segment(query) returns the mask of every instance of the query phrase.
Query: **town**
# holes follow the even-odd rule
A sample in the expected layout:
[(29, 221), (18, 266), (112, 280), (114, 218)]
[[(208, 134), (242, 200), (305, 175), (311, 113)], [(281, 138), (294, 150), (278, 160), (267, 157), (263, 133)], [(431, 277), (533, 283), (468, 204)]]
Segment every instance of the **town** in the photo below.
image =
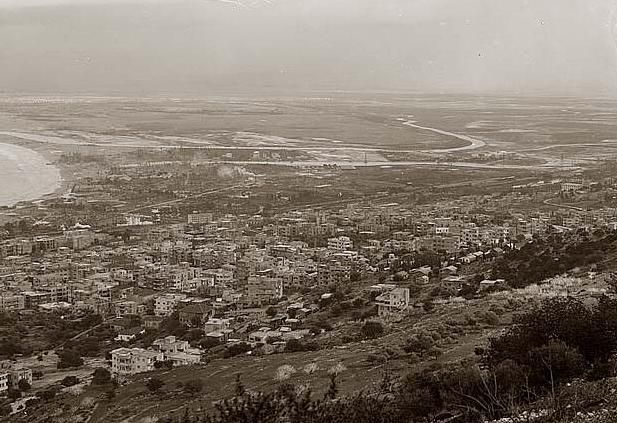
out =
[[(134, 375), (186, 366), (204, 366), (241, 355), (263, 356), (338, 347), (399, 329), (412, 316), (430, 315), (437, 308), (457, 311), (482, 298), (533, 299), (567, 295), (598, 296), (610, 291), (608, 267), (599, 260), (572, 261), (555, 269), (533, 269), (528, 279), (503, 271), (509, 256), (549, 237), (599, 239), (617, 230), (617, 208), (609, 206), (617, 190), (607, 166), (570, 177), (557, 174), (513, 176), (464, 175), (471, 181), (444, 184), (439, 193), (430, 185), (407, 188), (392, 193), (368, 192), (356, 197), (342, 193), (351, 186), (345, 180), (351, 172), (360, 184), (364, 170), (326, 167), (263, 174), (267, 168), (231, 167), (227, 165), (200, 165), (198, 171), (213, 175), (210, 191), (199, 185), (165, 199), (156, 198), (152, 206), (110, 200), (109, 192), (129, 192), (156, 181), (163, 170), (177, 176), (178, 165), (165, 163), (136, 168), (115, 168), (97, 178), (88, 177), (63, 196), (6, 209), (9, 219), (0, 235), (0, 306), (2, 325), (0, 391), (8, 396), (4, 413), (13, 413), (80, 384), (130, 383)], [(292, 191), (301, 171), (304, 185), (315, 185), (311, 199), (294, 205), (284, 187)], [(491, 328), (477, 331), (476, 344), (482, 345)], [(486, 321), (500, 319), (490, 311)], [(175, 176), (164, 180), (163, 184), (174, 184)], [(433, 347), (428, 356), (442, 352)], [(571, 277), (560, 276), (573, 270)]]

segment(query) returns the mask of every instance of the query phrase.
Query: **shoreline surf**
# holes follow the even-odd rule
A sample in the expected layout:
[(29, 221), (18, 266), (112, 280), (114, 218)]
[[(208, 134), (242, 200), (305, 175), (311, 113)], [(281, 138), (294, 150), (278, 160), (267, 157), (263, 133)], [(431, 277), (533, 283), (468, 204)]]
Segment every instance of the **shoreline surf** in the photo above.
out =
[(13, 144), (0, 143), (0, 206), (11, 206), (21, 201), (29, 201), (39, 199), (60, 189), (62, 185), (62, 179), (60, 171), (56, 166), (49, 164), (47, 159), (41, 154), (33, 150)]

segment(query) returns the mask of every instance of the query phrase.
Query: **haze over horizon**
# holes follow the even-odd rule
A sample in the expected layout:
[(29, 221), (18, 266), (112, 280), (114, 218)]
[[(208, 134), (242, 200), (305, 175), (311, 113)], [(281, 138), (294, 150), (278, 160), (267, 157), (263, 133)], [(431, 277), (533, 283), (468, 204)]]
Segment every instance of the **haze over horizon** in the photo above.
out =
[(557, 0), (511, 0), (506, 3), (487, 0), (253, 0), (92, 0), (0, 0), (0, 89), (1, 93), (66, 94), (129, 94), (133, 95), (230, 93), (371, 90), (473, 93), (592, 95), (617, 96), (617, 46), (614, 35), (615, 2), (607, 0), (571, 0), (567, 8), (556, 4)]

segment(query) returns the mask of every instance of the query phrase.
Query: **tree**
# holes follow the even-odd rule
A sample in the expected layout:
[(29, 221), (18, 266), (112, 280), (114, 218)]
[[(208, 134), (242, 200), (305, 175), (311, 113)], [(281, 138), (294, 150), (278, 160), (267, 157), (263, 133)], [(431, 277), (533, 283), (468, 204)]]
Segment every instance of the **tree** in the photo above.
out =
[(242, 342), (238, 343), (236, 343), (229, 345), (223, 354), (224, 358), (228, 358), (233, 357), (246, 352), (251, 351), (251, 347), (249, 344)]
[(235, 388), (234, 390), (236, 397), (240, 397), (244, 395), (246, 391), (246, 390), (244, 386), (241, 381), (241, 374), (239, 373), (237, 374), (236, 375), (235, 384)]
[(73, 386), (79, 383), (80, 381), (78, 377), (70, 375), (71, 376), (66, 376), (61, 382), (62, 385), (68, 387)]
[(171, 360), (165, 360), (163, 361), (156, 361), (154, 364), (155, 369), (162, 369), (171, 370), (173, 367), (173, 361)]
[(276, 307), (270, 306), (266, 311), (266, 315), (270, 317), (273, 317), (277, 315), (278, 311)]
[(384, 327), (380, 322), (374, 321), (368, 321), (363, 325), (362, 330), (362, 334), (365, 338), (372, 339), (377, 338), (383, 335), (384, 331)]
[(103, 368), (96, 368), (93, 374), (92, 384), (95, 385), (105, 385), (110, 383), (111, 381), (111, 374), (107, 369)]
[(7, 394), (8, 398), (12, 401), (16, 401), (17, 399), (21, 398), (22, 394), (19, 389), (9, 389)]
[(185, 382), (183, 387), (184, 391), (192, 395), (194, 395), (200, 392), (203, 388), (203, 382), (201, 379), (195, 378), (196, 379), (191, 379), (186, 382)]
[(335, 400), (338, 394), (337, 376), (337, 372), (333, 372), (329, 374), (330, 382), (328, 389), (324, 397), (324, 399), (329, 400)]
[(199, 343), (199, 347), (203, 349), (208, 350), (215, 347), (220, 345), (221, 344), (219, 340), (215, 338), (211, 337), (204, 337)]
[(62, 369), (81, 366), (84, 362), (79, 353), (73, 350), (69, 349), (65, 349), (58, 354), (60, 359), (57, 365), (58, 369)]
[(18, 382), (18, 387), (20, 391), (25, 392), (29, 391), (31, 389), (31, 385), (30, 384), (27, 380), (23, 379), (20, 379)]
[(556, 386), (563, 382), (582, 375), (585, 370), (584, 360), (582, 355), (575, 349), (560, 341), (550, 341), (548, 344), (530, 351), (531, 363), (532, 367), (531, 370), (538, 384), (546, 385), (550, 386), (552, 398), (554, 398)]
[(164, 386), (164, 382), (161, 379), (154, 377), (152, 378), (151, 378), (147, 381), (146, 386), (150, 392), (154, 393), (158, 393), (160, 389)]
[(53, 399), (55, 397), (56, 393), (57, 392), (53, 389), (50, 389), (46, 390), (37, 392), (36, 396), (40, 398), (40, 399), (44, 401)]

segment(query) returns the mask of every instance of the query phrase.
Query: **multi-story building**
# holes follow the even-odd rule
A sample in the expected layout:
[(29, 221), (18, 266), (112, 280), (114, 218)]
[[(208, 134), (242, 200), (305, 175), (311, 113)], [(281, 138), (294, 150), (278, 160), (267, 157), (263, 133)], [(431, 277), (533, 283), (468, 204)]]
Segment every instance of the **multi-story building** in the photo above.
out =
[(159, 296), (155, 299), (154, 308), (154, 312), (156, 316), (169, 316), (175, 311), (177, 304), (181, 301), (186, 299), (186, 295), (178, 294), (166, 294)]
[(257, 275), (253, 275), (248, 278), (247, 295), (247, 302), (250, 304), (256, 304), (260, 305), (270, 303), (268, 302), (279, 300), (283, 295), (283, 282), (280, 277), (276, 277), (266, 274), (261, 274)]
[(14, 311), (23, 310), (25, 307), (25, 297), (22, 295), (9, 295), (5, 296), (0, 296), (0, 311)]
[(353, 242), (349, 237), (345, 236), (342, 236), (334, 238), (328, 238), (328, 249), (339, 251), (345, 251), (353, 249)]
[(132, 375), (143, 372), (151, 371), (155, 369), (155, 362), (164, 360), (164, 355), (162, 352), (146, 350), (139, 348), (119, 348), (111, 351), (112, 361), (112, 374), (116, 377), (123, 377)]
[(192, 213), (187, 216), (187, 223), (190, 225), (202, 225), (210, 223), (213, 221), (213, 214), (211, 213)]
[(0, 393), (2, 393), (8, 391), (9, 387), (9, 373), (5, 371), (0, 371)]
[(174, 365), (178, 366), (199, 363), (201, 360), (201, 350), (196, 348), (191, 348), (188, 341), (176, 340), (175, 336), (170, 336), (153, 341), (153, 349), (163, 353), (163, 359), (167, 361), (172, 361)]
[(410, 302), (410, 292), (408, 288), (396, 288), (382, 294), (375, 299), (378, 307), (378, 315), (382, 318), (387, 319), (408, 309)]
[(6, 384), (7, 388), (18, 389), (20, 381), (25, 381), (28, 385), (32, 385), (33, 378), (31, 369), (24, 367), (19, 367), (13, 363), (9, 361), (2, 361), (0, 364), (0, 392), (2, 391), (3, 379), (2, 375), (7, 374)]

